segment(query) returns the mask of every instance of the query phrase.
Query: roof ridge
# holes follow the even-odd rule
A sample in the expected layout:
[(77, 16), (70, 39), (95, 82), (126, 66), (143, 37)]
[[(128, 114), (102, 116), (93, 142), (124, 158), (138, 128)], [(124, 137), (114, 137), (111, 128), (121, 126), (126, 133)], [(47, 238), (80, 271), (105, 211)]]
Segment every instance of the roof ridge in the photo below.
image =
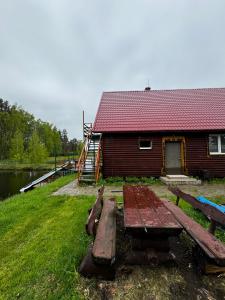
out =
[(168, 89), (148, 90), (132, 90), (110, 91), (105, 91), (102, 93), (124, 93), (135, 92), (133, 93), (144, 92), (148, 93), (151, 92), (165, 92), (182, 91), (187, 91), (204, 90), (218, 90), (225, 89), (225, 87), (215, 87), (211, 88), (212, 87), (208, 88), (180, 88), (172, 89)]

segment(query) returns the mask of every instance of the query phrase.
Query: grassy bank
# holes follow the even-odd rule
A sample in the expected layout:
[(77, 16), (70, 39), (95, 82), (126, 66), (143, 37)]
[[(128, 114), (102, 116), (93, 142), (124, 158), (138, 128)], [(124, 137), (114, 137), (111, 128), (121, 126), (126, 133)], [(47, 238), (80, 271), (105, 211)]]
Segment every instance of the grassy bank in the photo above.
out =
[(79, 295), (77, 289), (77, 285), (79, 276), (77, 272), (81, 257), (84, 255), (89, 239), (84, 231), (84, 226), (87, 216), (87, 211), (94, 199), (92, 196), (79, 197), (59, 196), (51, 196), (52, 192), (56, 190), (60, 187), (73, 180), (74, 175), (63, 177), (48, 185), (34, 190), (28, 193), (15, 196), (0, 204), (0, 242), (1, 246), (0, 255), (0, 299), (77, 299)]
[[(48, 157), (46, 161), (43, 163), (38, 164), (34, 164), (27, 162), (23, 162), (21, 163), (10, 160), (0, 160), (0, 170), (49, 170), (54, 168), (55, 166), (55, 158), (53, 157)], [(68, 158), (67, 156), (58, 156), (56, 159), (57, 166), (62, 165)], [(71, 157), (69, 158), (71, 159), (73, 158)], [(77, 159), (77, 157), (74, 158)]]

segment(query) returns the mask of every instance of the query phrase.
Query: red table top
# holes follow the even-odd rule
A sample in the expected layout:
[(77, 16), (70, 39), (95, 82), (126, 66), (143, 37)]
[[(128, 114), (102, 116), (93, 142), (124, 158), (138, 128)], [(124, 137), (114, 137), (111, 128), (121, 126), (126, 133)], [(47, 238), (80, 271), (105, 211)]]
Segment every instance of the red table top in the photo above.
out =
[(147, 228), (178, 229), (182, 227), (176, 220), (172, 214), (165, 206), (161, 200), (156, 196), (154, 192), (150, 190), (147, 186), (136, 186), (126, 185), (123, 187), (124, 207), (124, 224), (126, 228)]

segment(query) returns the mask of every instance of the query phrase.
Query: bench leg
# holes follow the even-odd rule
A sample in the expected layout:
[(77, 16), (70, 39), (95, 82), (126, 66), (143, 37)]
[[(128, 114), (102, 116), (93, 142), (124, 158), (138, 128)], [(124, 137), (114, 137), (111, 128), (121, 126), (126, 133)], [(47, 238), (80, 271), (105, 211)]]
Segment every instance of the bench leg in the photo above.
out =
[(225, 266), (221, 266), (217, 265), (214, 261), (210, 260), (204, 253), (202, 249), (199, 248), (197, 245), (193, 247), (192, 251), (193, 257), (197, 267), (197, 271), (201, 274), (210, 274), (225, 273)]
[(216, 227), (217, 225), (215, 221), (213, 220), (211, 220), (211, 222), (209, 226), (208, 231), (209, 232), (214, 235), (215, 233)]
[(100, 265), (94, 262), (93, 258), (92, 257), (92, 247), (90, 247), (87, 254), (84, 258), (79, 268), (79, 272), (82, 276), (90, 278), (96, 277), (104, 280), (114, 280), (115, 278), (115, 267), (110, 265)]

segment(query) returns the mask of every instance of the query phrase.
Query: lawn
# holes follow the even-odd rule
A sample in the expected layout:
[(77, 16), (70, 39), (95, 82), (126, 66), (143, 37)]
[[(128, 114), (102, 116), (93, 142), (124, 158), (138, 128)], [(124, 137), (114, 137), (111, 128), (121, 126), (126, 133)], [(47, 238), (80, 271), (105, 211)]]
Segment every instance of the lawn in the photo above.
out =
[(87, 211), (96, 197), (92, 196), (79, 197), (61, 196), (51, 196), (52, 192), (69, 182), (74, 178), (72, 174), (68, 176), (63, 177), (48, 185), (25, 194), (15, 196), (0, 204), (0, 299), (80, 299), (77, 288), (79, 276), (77, 270), (81, 259), (86, 251), (89, 240), (84, 231), (84, 226), (87, 216)]
[[(161, 266), (154, 268), (143, 266), (131, 266), (123, 272), (119, 271), (115, 281), (110, 283), (98, 280), (91, 280), (80, 277), (77, 270), (90, 242), (90, 238), (86, 235), (84, 227), (87, 217), (87, 211), (95, 200), (95, 196), (52, 196), (52, 193), (74, 179), (74, 175), (67, 175), (47, 185), (30, 192), (12, 197), (0, 204), (0, 300), (17, 299), (83, 299), (85, 295), (89, 299), (99, 299), (106, 291), (116, 299), (176, 299), (191, 299), (188, 294), (197, 295), (202, 299), (222, 299), (225, 294), (225, 281), (222, 277), (212, 276), (197, 276), (191, 258), (188, 253), (185, 245), (179, 244), (182, 250), (181, 256), (185, 258), (175, 266)], [(204, 216), (184, 201), (180, 200), (179, 206), (190, 216), (205, 227), (209, 226), (208, 222)], [(216, 233), (218, 238), (225, 242), (225, 234), (219, 228)], [(164, 191), (166, 187), (159, 185), (157, 181), (152, 187)], [(225, 197), (215, 197), (217, 203), (225, 203)], [(176, 198), (170, 195), (170, 199), (174, 202)], [(118, 197), (117, 201), (121, 203), (122, 197)], [(93, 193), (98, 189), (93, 187)], [(159, 287), (163, 281), (163, 288)]]

